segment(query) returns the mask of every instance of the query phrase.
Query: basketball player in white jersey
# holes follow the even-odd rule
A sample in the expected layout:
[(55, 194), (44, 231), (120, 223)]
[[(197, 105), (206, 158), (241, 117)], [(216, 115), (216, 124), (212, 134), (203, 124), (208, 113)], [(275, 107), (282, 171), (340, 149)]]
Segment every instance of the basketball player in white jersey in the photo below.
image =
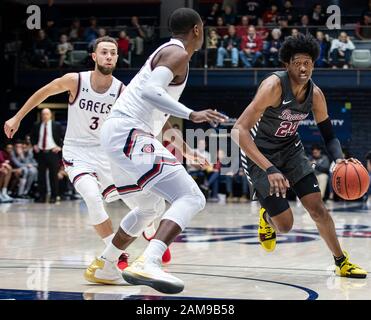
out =
[[(112, 37), (103, 37), (96, 40), (92, 56), (95, 63), (95, 70), (77, 73), (68, 73), (43, 87), (33, 94), (15, 116), (7, 121), (3, 127), (8, 138), (12, 138), (17, 131), (21, 121), (26, 115), (30, 111), (52, 95), (68, 91), (69, 92), (67, 128), (62, 152), (64, 164), (69, 177), (75, 188), (80, 193), (88, 207), (89, 219), (98, 234), (106, 244), (110, 243), (114, 235), (111, 221), (103, 205), (103, 197), (107, 203), (117, 199), (118, 195), (112, 179), (108, 160), (100, 144), (99, 134), (102, 125), (109, 113), (112, 106), (125, 87), (122, 82), (112, 76), (118, 58), (117, 49), (117, 42)], [(105, 283), (123, 283), (122, 275), (113, 267), (108, 276), (104, 274), (106, 279)], [(147, 210), (160, 215), (165, 209), (165, 203), (158, 203), (156, 209), (154, 205)], [(127, 266), (127, 255), (123, 252), (118, 262), (118, 266), (121, 270)], [(126, 204), (132, 209), (136, 207), (136, 202), (127, 200)]]
[[(198, 13), (192, 9), (181, 8), (174, 11), (170, 17), (169, 24), (173, 36), (171, 40), (158, 48), (148, 59), (142, 68), (126, 88), (113, 107), (111, 113), (102, 128), (101, 135), (101, 142), (108, 155), (115, 184), (122, 199), (141, 197), (147, 197), (147, 201), (156, 202), (163, 198), (172, 205), (163, 215), (158, 229), (142, 256), (135, 260), (123, 273), (123, 278), (128, 282), (135, 285), (148, 285), (163, 293), (176, 293), (182, 291), (184, 287), (183, 281), (163, 271), (161, 267), (161, 257), (167, 248), (189, 223), (193, 216), (205, 207), (205, 198), (195, 182), (173, 155), (154, 138), (161, 131), (170, 115), (200, 123), (205, 122), (223, 122), (228, 118), (212, 109), (196, 112), (177, 102), (187, 82), (189, 60), (195, 51), (202, 47), (203, 39), (203, 23)], [(90, 265), (87, 272), (97, 269), (96, 265), (104, 261), (105, 265), (113, 264), (145, 225), (155, 218), (136, 214), (136, 220), (131, 220), (132, 213), (122, 219), (119, 229), (112, 241), (103, 252), (101, 258)], [(198, 159), (207, 165), (205, 158), (198, 156)], [(187, 150), (188, 146), (184, 145), (179, 148)], [(140, 221), (142, 221), (142, 228), (138, 228)]]

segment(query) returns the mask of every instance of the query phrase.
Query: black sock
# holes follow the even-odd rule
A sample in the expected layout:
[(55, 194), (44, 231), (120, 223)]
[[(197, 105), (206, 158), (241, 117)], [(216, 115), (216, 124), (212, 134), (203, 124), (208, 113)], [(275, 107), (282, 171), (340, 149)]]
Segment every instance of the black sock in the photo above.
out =
[(335, 257), (334, 255), (334, 258), (336, 266), (340, 266), (341, 264), (341, 263), (347, 258), (343, 255), (339, 257)]

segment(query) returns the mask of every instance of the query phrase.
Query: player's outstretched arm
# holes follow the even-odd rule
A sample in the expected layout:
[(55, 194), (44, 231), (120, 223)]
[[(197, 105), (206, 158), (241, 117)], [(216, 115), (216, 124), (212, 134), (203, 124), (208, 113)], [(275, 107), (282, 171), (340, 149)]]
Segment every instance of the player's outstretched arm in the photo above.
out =
[[(339, 163), (345, 161), (344, 158), (340, 142), (336, 136), (334, 132), (333, 128), (328, 112), (327, 105), (325, 97), (323, 93), (319, 87), (315, 86), (313, 93), (313, 102), (312, 109), (313, 115), (325, 144), (327, 152), (332, 159), (335, 163)], [(359, 160), (351, 158), (347, 160), (360, 164)]]
[(76, 93), (78, 81), (78, 73), (69, 73), (54, 80), (38, 90), (31, 96), (17, 113), (17, 114), (4, 123), (4, 132), (8, 138), (12, 138), (17, 131), (22, 120), (30, 111), (41, 103), (45, 100), (50, 96), (58, 94), (66, 91), (70, 91), (74, 96)]
[(270, 76), (262, 82), (252, 102), (247, 107), (235, 124), (232, 131), (232, 138), (240, 147), (245, 154), (262, 169), (267, 172), (271, 188), (270, 193), (279, 196), (280, 192), (284, 198), (286, 194), (286, 190), (289, 186), (288, 182), (279, 170), (259, 151), (250, 134), (250, 130), (258, 121), (266, 109), (270, 106), (276, 106), (280, 104), (282, 91), (279, 79), (275, 76)]
[(148, 101), (158, 109), (165, 113), (172, 115), (179, 118), (190, 120), (196, 123), (207, 122), (214, 124), (219, 122), (223, 122), (229, 118), (214, 110), (210, 109), (197, 112), (187, 107), (173, 98), (167, 93), (166, 89), (171, 82), (179, 77), (184, 77), (188, 67), (189, 57), (186, 51), (179, 47), (175, 46), (171, 46), (168, 48), (164, 48), (159, 54), (159, 58), (154, 64), (154, 68), (149, 79), (147, 81), (141, 95), (144, 100)]

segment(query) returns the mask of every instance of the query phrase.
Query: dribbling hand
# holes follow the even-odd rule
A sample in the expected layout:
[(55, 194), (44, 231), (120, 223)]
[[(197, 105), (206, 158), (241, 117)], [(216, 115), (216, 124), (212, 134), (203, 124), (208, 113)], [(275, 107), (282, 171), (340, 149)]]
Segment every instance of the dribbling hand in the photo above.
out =
[(283, 198), (286, 198), (286, 194), (287, 188), (291, 187), (290, 186), (288, 181), (284, 176), (276, 167), (273, 166), (267, 169), (267, 175), (270, 185), (270, 195), (276, 194), (276, 197), (279, 197), (281, 193)]

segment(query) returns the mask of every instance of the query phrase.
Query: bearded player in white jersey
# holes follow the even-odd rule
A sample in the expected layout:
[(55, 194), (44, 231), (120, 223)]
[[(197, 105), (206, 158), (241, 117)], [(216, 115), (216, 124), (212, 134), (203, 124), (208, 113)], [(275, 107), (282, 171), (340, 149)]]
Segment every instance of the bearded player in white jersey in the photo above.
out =
[[(72, 183), (87, 205), (90, 222), (106, 245), (110, 243), (114, 235), (111, 221), (104, 207), (103, 200), (110, 202), (119, 198), (113, 182), (108, 160), (101, 146), (99, 137), (101, 126), (106, 119), (113, 105), (125, 87), (122, 82), (112, 76), (118, 57), (116, 40), (110, 37), (97, 38), (91, 58), (95, 61), (95, 70), (77, 73), (68, 73), (60, 78), (54, 80), (34, 93), (14, 117), (5, 122), (4, 129), (8, 138), (12, 138), (17, 131), (23, 118), (33, 109), (49, 97), (64, 92), (69, 92), (67, 129), (62, 150), (64, 166)], [(160, 203), (154, 206), (146, 209), (159, 215), (164, 211), (165, 203)], [(127, 254), (123, 253), (119, 259), (117, 265), (121, 270), (127, 266)], [(121, 273), (116, 272), (116, 277), (109, 277), (105, 283), (122, 283)], [(124, 201), (132, 209), (137, 206), (136, 202), (128, 200)], [(117, 270), (113, 268), (112, 275)]]
[[(146, 198), (146, 202), (157, 202), (161, 199), (167, 200), (171, 205), (162, 217), (156, 233), (143, 254), (122, 272), (123, 278), (132, 285), (147, 285), (163, 293), (177, 293), (183, 290), (184, 282), (161, 269), (161, 257), (167, 248), (189, 223), (192, 218), (205, 207), (205, 198), (195, 182), (173, 155), (154, 137), (160, 133), (170, 115), (198, 123), (205, 122), (223, 122), (228, 118), (213, 109), (196, 112), (177, 102), (187, 81), (190, 58), (196, 50), (200, 49), (203, 43), (203, 23), (198, 13), (192, 9), (181, 8), (174, 11), (169, 20), (169, 26), (172, 33), (172, 39), (157, 49), (149, 58), (113, 106), (112, 111), (102, 128), (101, 135), (102, 145), (108, 155), (115, 184), (122, 199)], [(97, 269), (97, 265), (103, 266), (103, 270), (115, 264), (118, 258), (146, 225), (155, 218), (150, 213), (143, 215), (135, 211), (142, 208), (140, 206), (122, 219), (118, 232), (99, 258), (90, 265), (86, 272), (90, 273)], [(198, 154), (193, 157), (188, 145), (184, 144), (178, 148), (185, 150), (186, 158), (208, 164), (206, 159)], [(131, 219), (135, 215), (136, 219)]]

